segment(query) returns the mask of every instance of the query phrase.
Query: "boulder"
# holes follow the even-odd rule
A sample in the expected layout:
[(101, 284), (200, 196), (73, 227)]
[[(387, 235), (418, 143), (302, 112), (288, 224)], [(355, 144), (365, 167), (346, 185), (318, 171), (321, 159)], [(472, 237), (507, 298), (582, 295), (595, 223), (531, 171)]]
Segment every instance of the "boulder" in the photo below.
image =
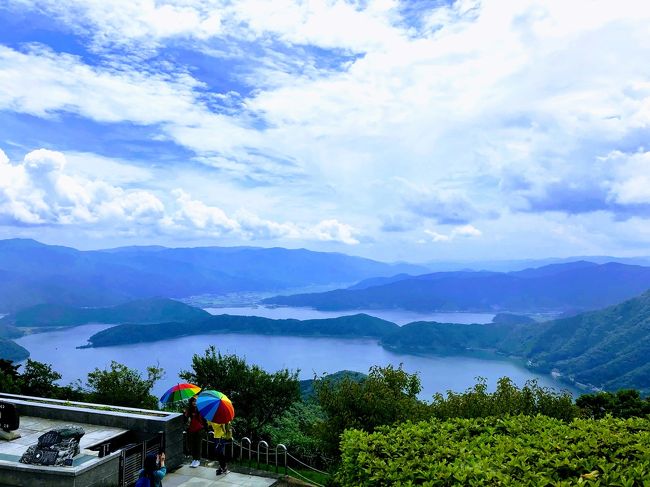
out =
[(30, 446), (20, 459), (21, 463), (36, 465), (53, 466), (72, 466), (73, 459), (80, 451), (79, 444), (81, 437), (86, 433), (80, 426), (72, 425), (68, 425), (48, 431), (40, 436), (36, 445)]

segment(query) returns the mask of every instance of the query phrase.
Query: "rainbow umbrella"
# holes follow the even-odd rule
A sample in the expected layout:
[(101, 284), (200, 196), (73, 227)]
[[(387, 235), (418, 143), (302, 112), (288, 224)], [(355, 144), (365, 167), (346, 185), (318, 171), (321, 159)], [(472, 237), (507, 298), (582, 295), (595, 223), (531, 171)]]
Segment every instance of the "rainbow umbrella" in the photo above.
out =
[(195, 385), (188, 383), (179, 383), (168, 390), (161, 396), (160, 401), (163, 404), (172, 403), (188, 399), (200, 392), (201, 388)]
[(207, 420), (215, 423), (224, 424), (232, 421), (235, 415), (234, 408), (229, 398), (224, 394), (218, 391), (212, 390), (205, 390), (200, 393), (197, 398), (197, 407), (201, 415)]

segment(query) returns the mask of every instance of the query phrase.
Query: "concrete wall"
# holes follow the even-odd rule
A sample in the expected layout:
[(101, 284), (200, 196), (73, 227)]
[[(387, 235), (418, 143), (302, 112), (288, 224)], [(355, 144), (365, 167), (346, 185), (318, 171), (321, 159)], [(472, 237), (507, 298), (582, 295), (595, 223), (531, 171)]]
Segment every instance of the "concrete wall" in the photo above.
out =
[[(46, 399), (49, 403), (39, 402), (45, 399), (0, 393), (0, 400), (11, 402), (17, 406), (20, 415), (127, 429), (133, 432), (139, 441), (152, 438), (161, 431), (165, 436), (165, 449), (167, 467), (173, 470), (183, 463), (183, 438), (184, 422), (182, 414), (127, 408)], [(43, 468), (18, 464), (22, 468), (13, 468), (15, 475), (4, 466), (9, 462), (0, 462), (0, 485), (31, 486), (43, 485), (55, 487), (59, 485), (79, 487), (92, 487), (116, 486), (119, 472), (119, 453), (112, 453), (87, 467), (80, 466), (75, 468), (53, 467)], [(30, 483), (17, 483), (21, 472), (23, 478), (31, 477), (29, 468), (37, 468), (40, 476), (48, 472), (47, 482), (35, 481), (33, 476)]]
[(103, 458), (84, 468), (50, 467), (33, 466), (10, 462), (0, 462), (0, 485), (4, 486), (21, 487), (115, 487), (119, 485), (119, 471), (120, 453), (116, 452)]

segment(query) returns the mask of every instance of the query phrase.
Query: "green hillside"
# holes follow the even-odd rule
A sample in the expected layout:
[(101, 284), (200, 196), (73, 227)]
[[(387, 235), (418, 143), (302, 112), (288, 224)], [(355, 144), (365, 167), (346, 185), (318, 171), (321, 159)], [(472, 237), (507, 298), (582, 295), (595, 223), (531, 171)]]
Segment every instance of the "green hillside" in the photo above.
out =
[(174, 300), (163, 298), (154, 298), (133, 301), (123, 304), (108, 307), (82, 308), (57, 304), (41, 304), (29, 307), (6, 316), (1, 320), (0, 324), (22, 327), (75, 326), (91, 323), (104, 323), (108, 324), (129, 322), (130, 323), (157, 323), (165, 321), (184, 321), (205, 319), (211, 315), (205, 311)]
[(0, 359), (9, 360), (13, 362), (19, 362), (24, 360), (29, 357), (29, 352), (23, 347), (10, 340), (0, 338)]
[(570, 318), (555, 320), (544, 324), (541, 331), (532, 341), (527, 356), (538, 367), (544, 370), (557, 369), (570, 378), (582, 383), (591, 384), (610, 390), (622, 388), (638, 388), (645, 394), (650, 393), (650, 329), (650, 291), (640, 296), (603, 310), (581, 314)]
[(246, 333), (272, 335), (345, 337), (349, 338), (370, 337), (378, 338), (391, 333), (399, 328), (396, 324), (363, 314), (328, 319), (302, 320), (289, 319), (279, 320), (259, 317), (224, 315), (210, 316), (209, 318), (197, 321), (182, 323), (171, 322), (152, 325), (139, 325), (123, 324), (100, 332), (90, 337), (89, 341), (93, 347), (102, 347), (141, 342), (148, 342), (171, 339), (176, 337), (201, 334)]

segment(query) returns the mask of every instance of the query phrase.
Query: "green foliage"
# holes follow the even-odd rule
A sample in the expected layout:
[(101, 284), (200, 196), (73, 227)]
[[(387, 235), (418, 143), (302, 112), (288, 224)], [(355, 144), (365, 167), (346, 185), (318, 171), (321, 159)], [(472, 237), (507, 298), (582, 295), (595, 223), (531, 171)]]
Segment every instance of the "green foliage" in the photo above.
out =
[(358, 430), (345, 431), (341, 442), (342, 460), (336, 479), (343, 486), (419, 485), (436, 486), (466, 485), (541, 486), (566, 486), (584, 483), (595, 486), (647, 486), (650, 478), (650, 420), (642, 418), (590, 420), (578, 419), (566, 422), (540, 415), (533, 417), (523, 416), (462, 419), (403, 424), (398, 428), (379, 428), (374, 434)]
[(270, 441), (271, 445), (284, 444), (293, 455), (298, 457), (310, 465), (323, 465), (322, 458), (326, 449), (320, 438), (316, 434), (317, 427), (325, 418), (322, 408), (314, 402), (305, 402), (297, 401), (279, 417), (263, 428), (263, 433)]
[(261, 434), (262, 428), (274, 419), (279, 417), (296, 401), (300, 398), (298, 379), (298, 373), (283, 369), (272, 374), (268, 373), (258, 366), (246, 364), (246, 360), (235, 355), (222, 355), (214, 346), (210, 346), (203, 355), (195, 354), (192, 359), (192, 371), (183, 371), (179, 374), (182, 379), (200, 386), (205, 389), (215, 389), (227, 395), (234, 404), (236, 415), (235, 428), (239, 435), (256, 438)]
[(28, 359), (23, 372), (20, 377), (19, 381), (22, 394), (40, 397), (57, 397), (56, 391), (57, 386), (55, 382), (62, 378), (61, 374), (53, 370), (51, 365)]
[(20, 392), (20, 388), (18, 383), (19, 373), (18, 371), (19, 365), (14, 365), (12, 360), (0, 359), (0, 392), (19, 394)]
[(579, 412), (573, 403), (572, 396), (567, 392), (556, 392), (548, 388), (540, 387), (535, 380), (527, 381), (520, 390), (508, 377), (503, 377), (498, 380), (496, 392), (488, 393), (486, 379), (479, 377), (477, 384), (462, 393), (448, 392), (446, 397), (439, 393), (435, 394), (431, 406), (432, 414), (439, 419), (444, 419), (460, 417), (467, 418), (513, 415), (519, 414), (532, 415), (541, 414), (559, 419), (568, 420), (578, 416)]
[(584, 417), (599, 419), (609, 414), (615, 417), (626, 418), (650, 415), (650, 396), (644, 400), (640, 396), (639, 390), (622, 389), (614, 393), (606, 392), (602, 392), (595, 394), (586, 394), (579, 397), (576, 401), (576, 405), (580, 410)]
[(151, 366), (147, 368), (147, 378), (143, 379), (139, 372), (122, 364), (112, 361), (109, 369), (101, 370), (97, 368), (88, 374), (87, 382), (89, 389), (89, 398), (94, 402), (103, 404), (150, 409), (157, 409), (158, 399), (151, 395), (151, 390), (157, 380), (163, 376), (163, 370), (158, 367)]
[(328, 449), (328, 454), (338, 456), (338, 445), (340, 437), (344, 430), (352, 428), (374, 431), (377, 427), (403, 421), (428, 418), (427, 406), (416, 398), (421, 389), (420, 380), (417, 374), (405, 373), (401, 364), (397, 369), (390, 365), (384, 368), (376, 366), (372, 367), (367, 378), (360, 382), (347, 377), (337, 382), (331, 380), (323, 379), (314, 382), (318, 401), (327, 417), (318, 430), (318, 434)]
[[(354, 381), (359, 382), (366, 379), (367, 375), (360, 372), (347, 370), (343, 370), (330, 374), (324, 375), (321, 379), (329, 380), (333, 383), (337, 383), (345, 378), (349, 378)], [(314, 388), (314, 383), (319, 378), (309, 379), (299, 381), (301, 398), (305, 401), (315, 399), (316, 395), (316, 392)]]

